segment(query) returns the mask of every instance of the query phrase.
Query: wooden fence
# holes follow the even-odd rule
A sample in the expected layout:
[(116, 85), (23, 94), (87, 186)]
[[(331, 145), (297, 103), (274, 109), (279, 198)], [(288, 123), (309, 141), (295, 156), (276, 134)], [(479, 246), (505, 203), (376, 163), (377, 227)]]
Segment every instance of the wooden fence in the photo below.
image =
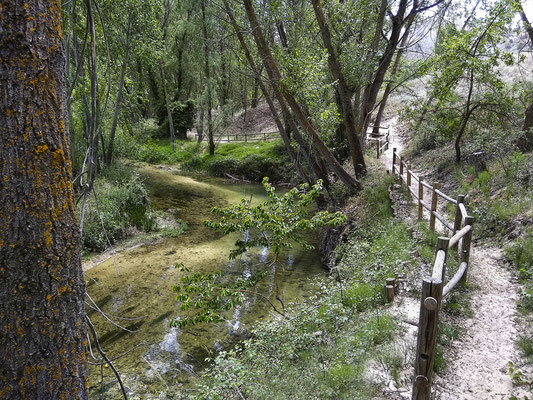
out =
[[(385, 151), (389, 149), (390, 137), (390, 131), (389, 127), (385, 126), (378, 126), (379, 134), (367, 133), (367, 141), (376, 143), (376, 157), (379, 158), (381, 154)], [(374, 130), (375, 126), (369, 126), (368, 128), (371, 133)]]
[[(434, 232), (436, 220), (439, 220), (450, 233), (451, 237), (439, 237), (436, 248), (435, 259), (431, 276), (423, 279), (422, 285), (414, 379), (412, 400), (429, 400), (431, 389), (437, 332), (439, 315), (442, 299), (451, 292), (458, 282), (466, 280), (469, 263), (474, 218), (469, 215), (464, 204), (465, 195), (459, 195), (455, 200), (439, 190), (439, 184), (435, 183), (431, 184), (426, 183), (421, 176), (417, 176), (411, 169), (411, 164), (403, 160), (394, 147), (393, 152), (392, 173), (400, 176), (402, 183), (405, 183), (418, 206), (418, 218), (422, 219), (424, 215), (423, 210), (429, 211), (429, 227)], [(448, 251), (456, 247), (459, 255), (459, 265), (456, 273), (445, 285)], [(439, 199), (455, 205), (455, 214), (453, 223), (449, 222), (446, 218), (437, 212)], [(424, 200), (424, 187), (430, 191), (430, 199)]]
[[(214, 136), (214, 141), (218, 143), (228, 142), (245, 142), (262, 141), (271, 140), (279, 137), (279, 130), (274, 132), (267, 132), (251, 134), (230, 134), (218, 135)], [(208, 141), (208, 136), (203, 134), (202, 141)], [(198, 140), (198, 135), (196, 132), (195, 136), (195, 140)]]

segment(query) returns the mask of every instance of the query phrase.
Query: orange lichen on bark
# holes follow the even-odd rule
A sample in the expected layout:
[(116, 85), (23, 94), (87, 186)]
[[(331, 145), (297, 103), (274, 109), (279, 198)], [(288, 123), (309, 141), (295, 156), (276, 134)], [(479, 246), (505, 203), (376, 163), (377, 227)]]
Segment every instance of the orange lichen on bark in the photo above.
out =
[(53, 222), (49, 221), (45, 223), (45, 226), (47, 226), (47, 230), (45, 231), (43, 235), (46, 246), (49, 247), (52, 243), (51, 230), (52, 232), (52, 223)]
[(38, 145), (40, 146), (36, 146), (35, 151), (35, 152), (39, 154), (40, 153), (42, 153), (48, 150), (49, 149), (47, 145)]
[[(0, 388), (0, 398), (2, 398), (13, 390), (12, 389), (10, 386), (6, 386), (4, 389)], [(88, 385), (85, 386), (88, 388)], [(0, 9), (1, 11), (1, 6)]]
[[(63, 149), (61, 148), (53, 152), (53, 156), (52, 165), (55, 167), (57, 167), (64, 164), (65, 159)], [(63, 125), (63, 130), (64, 128), (64, 123)]]

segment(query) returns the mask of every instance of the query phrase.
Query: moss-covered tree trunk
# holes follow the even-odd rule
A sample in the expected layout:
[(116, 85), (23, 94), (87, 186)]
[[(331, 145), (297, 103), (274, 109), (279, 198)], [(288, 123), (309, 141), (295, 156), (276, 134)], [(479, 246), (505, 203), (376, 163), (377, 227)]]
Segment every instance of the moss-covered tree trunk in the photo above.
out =
[(65, 124), (65, 58), (62, 45), (61, 8), (59, 1), (11, 1), (0, 0), (0, 239), (0, 399), (86, 399), (88, 383), (86, 364), (86, 327), (84, 317), (84, 300), (85, 286), (81, 270), (80, 249), (80, 237), (73, 198), (69, 146)]

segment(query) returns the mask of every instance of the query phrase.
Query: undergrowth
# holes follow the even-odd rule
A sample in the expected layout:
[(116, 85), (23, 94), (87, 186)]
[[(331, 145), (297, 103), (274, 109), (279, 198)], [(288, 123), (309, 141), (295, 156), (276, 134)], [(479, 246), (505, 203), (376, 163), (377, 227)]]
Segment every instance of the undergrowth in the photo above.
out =
[[(152, 212), (149, 196), (144, 184), (138, 175), (129, 168), (119, 163), (115, 163), (101, 172), (94, 182), (94, 192), (89, 196), (85, 210), (83, 231), (82, 236), (84, 253), (88, 253), (101, 251), (120, 240), (140, 232), (158, 232), (159, 236), (176, 237), (182, 234), (187, 228), (185, 223), (176, 220), (172, 227), (162, 227), (159, 221), (160, 213)], [(77, 209), (79, 219), (81, 216), (82, 201), (79, 201)]]

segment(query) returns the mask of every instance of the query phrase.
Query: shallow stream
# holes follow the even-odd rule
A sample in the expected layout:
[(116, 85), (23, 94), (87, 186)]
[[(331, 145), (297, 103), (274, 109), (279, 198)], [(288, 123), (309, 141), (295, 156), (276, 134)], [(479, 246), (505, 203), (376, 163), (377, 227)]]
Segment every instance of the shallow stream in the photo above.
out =
[[(148, 187), (154, 209), (164, 210), (187, 222), (189, 230), (178, 238), (166, 238), (154, 244), (140, 246), (117, 254), (118, 274), (112, 258), (86, 271), (87, 291), (92, 300), (116, 323), (133, 332), (128, 332), (113, 325), (100, 314), (89, 309), (88, 313), (98, 332), (101, 346), (117, 367), (130, 394), (144, 398), (161, 398), (162, 393), (178, 393), (182, 390), (188, 390), (197, 373), (207, 365), (205, 359), (245, 338), (254, 322), (271, 318), (272, 310), (269, 304), (260, 298), (248, 297), (246, 303), (230, 312), (227, 321), (216, 325), (201, 325), (181, 329), (169, 327), (169, 322), (181, 314), (171, 286), (178, 283), (183, 273), (174, 266), (182, 262), (192, 273), (198, 271), (205, 273), (221, 270), (227, 275), (241, 276), (269, 268), (270, 254), (266, 248), (244, 255), (240, 261), (229, 261), (227, 256), (238, 236), (223, 236), (202, 226), (202, 220), (213, 218), (210, 209), (214, 206), (224, 206), (252, 196), (254, 202), (266, 199), (261, 185), (241, 185), (210, 177), (180, 175), (169, 170), (143, 166), (137, 170)], [(296, 248), (282, 254), (279, 272), (279, 292), (285, 304), (301, 300), (314, 292), (320, 279), (308, 279), (325, 276), (317, 251), (307, 252)], [(97, 392), (106, 392), (105, 398), (116, 397), (118, 387), (109, 366), (90, 366), (91, 397), (97, 398)], [(270, 274), (260, 282), (257, 291), (268, 297), (274, 295), (274, 276)]]

